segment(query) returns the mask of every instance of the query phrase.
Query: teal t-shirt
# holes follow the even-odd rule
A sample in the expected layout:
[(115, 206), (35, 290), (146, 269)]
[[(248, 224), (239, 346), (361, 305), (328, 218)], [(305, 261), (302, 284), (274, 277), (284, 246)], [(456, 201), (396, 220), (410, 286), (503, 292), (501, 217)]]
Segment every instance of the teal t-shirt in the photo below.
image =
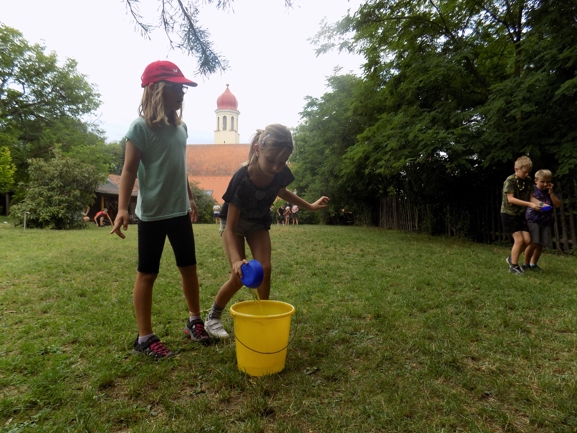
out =
[(139, 117), (132, 123), (126, 136), (142, 153), (137, 175), (139, 185), (139, 189), (135, 213), (141, 221), (153, 221), (167, 219), (185, 215), (190, 212), (190, 203), (188, 195), (188, 184), (186, 164), (186, 152), (187, 130), (184, 123), (178, 126), (170, 125), (163, 125), (156, 127), (149, 127), (146, 123), (144, 118)]

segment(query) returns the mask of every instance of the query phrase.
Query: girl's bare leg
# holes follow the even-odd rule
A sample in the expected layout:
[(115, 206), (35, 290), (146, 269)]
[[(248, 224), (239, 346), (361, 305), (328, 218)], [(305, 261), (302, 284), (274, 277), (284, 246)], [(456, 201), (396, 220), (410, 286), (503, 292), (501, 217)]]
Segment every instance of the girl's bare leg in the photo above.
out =
[[(216, 296), (215, 301), (216, 305), (221, 308), (224, 308), (237, 291), (242, 287), (242, 284), (239, 277), (231, 272), (231, 274), (228, 281), (223, 284)], [(246, 259), (245, 251), (244, 238), (238, 235), (233, 239), (236, 244), (235, 248), (237, 251), (241, 251), (241, 257)], [(229, 250), (223, 237), (223, 245), (229, 261), (229, 265), (233, 268), (229, 254)]]
[(133, 296), (133, 301), (137, 324), (139, 336), (145, 336), (153, 333), (151, 322), (152, 298), (153, 286), (158, 274), (153, 274), (137, 272), (137, 275), (134, 287)]
[(182, 286), (182, 290), (186, 300), (188, 308), (190, 314), (196, 316), (200, 316), (199, 283), (197, 273), (197, 265), (190, 265), (192, 266), (178, 267), (181, 276)]
[(270, 296), (271, 274), (271, 244), (269, 230), (261, 230), (251, 233), (247, 237), (247, 242), (251, 250), (253, 258), (261, 263), (264, 271), (264, 276), (263, 281), (257, 289), (261, 300), (268, 300)]

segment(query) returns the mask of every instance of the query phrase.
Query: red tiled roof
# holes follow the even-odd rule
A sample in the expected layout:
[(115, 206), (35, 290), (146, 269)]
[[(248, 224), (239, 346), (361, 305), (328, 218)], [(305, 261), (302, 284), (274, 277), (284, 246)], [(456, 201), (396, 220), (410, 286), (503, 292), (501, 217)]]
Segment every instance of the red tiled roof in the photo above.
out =
[[(232, 176), (248, 158), (249, 144), (208, 144), (206, 145), (187, 145), (187, 150), (186, 155), (188, 176), (189, 180), (198, 184), (199, 188), (208, 191), (212, 191), (212, 196), (218, 203), (222, 203), (222, 197)], [(106, 182), (98, 187), (96, 193), (118, 195), (120, 183), (120, 175), (110, 174)], [(133, 198), (138, 195), (138, 180), (137, 178), (132, 193)]]
[(210, 145), (187, 145), (187, 168), (189, 177), (194, 176), (232, 176), (248, 158), (248, 154), (250, 146), (249, 144), (214, 144)]
[(198, 184), (199, 188), (208, 191), (212, 191), (212, 196), (218, 203), (222, 203), (222, 197), (232, 176), (248, 158), (250, 144), (211, 144), (207, 145), (187, 145), (187, 168), (189, 180)]
[(223, 196), (230, 181), (231, 176), (189, 176), (189, 181), (196, 183), (198, 187), (206, 191), (212, 191), (212, 196), (219, 204), (223, 204), (222, 196)]

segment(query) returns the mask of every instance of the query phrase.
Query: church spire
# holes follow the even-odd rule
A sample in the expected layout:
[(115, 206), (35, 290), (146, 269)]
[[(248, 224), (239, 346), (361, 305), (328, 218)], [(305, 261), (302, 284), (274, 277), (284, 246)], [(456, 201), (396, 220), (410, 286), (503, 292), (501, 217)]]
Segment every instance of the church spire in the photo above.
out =
[(226, 84), (226, 89), (217, 99), (217, 108), (215, 111), (217, 120), (216, 124), (216, 128), (214, 136), (214, 144), (239, 144), (240, 140), (240, 135), (238, 132), (238, 118), (240, 113), (238, 110), (238, 102), (236, 98), (229, 89), (229, 84)]

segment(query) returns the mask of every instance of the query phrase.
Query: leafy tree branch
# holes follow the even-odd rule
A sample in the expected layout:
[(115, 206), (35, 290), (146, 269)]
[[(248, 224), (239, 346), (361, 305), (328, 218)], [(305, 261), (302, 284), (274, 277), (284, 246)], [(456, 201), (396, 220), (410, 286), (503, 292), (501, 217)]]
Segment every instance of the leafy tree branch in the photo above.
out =
[[(125, 0), (127, 8), (141, 34), (149, 39), (154, 30), (162, 28), (168, 38), (171, 48), (180, 50), (196, 58), (198, 67), (197, 72), (202, 75), (208, 75), (218, 72), (225, 72), (228, 68), (228, 61), (214, 49), (210, 37), (210, 32), (199, 24), (199, 1), (193, 0), (148, 0), (147, 4), (160, 3), (158, 24), (152, 24), (141, 14), (139, 6), (144, 2), (141, 0)], [(214, 4), (217, 9), (224, 10), (232, 8), (233, 0), (206, 0), (206, 4)], [(285, 7), (292, 7), (294, 0), (285, 0)]]

